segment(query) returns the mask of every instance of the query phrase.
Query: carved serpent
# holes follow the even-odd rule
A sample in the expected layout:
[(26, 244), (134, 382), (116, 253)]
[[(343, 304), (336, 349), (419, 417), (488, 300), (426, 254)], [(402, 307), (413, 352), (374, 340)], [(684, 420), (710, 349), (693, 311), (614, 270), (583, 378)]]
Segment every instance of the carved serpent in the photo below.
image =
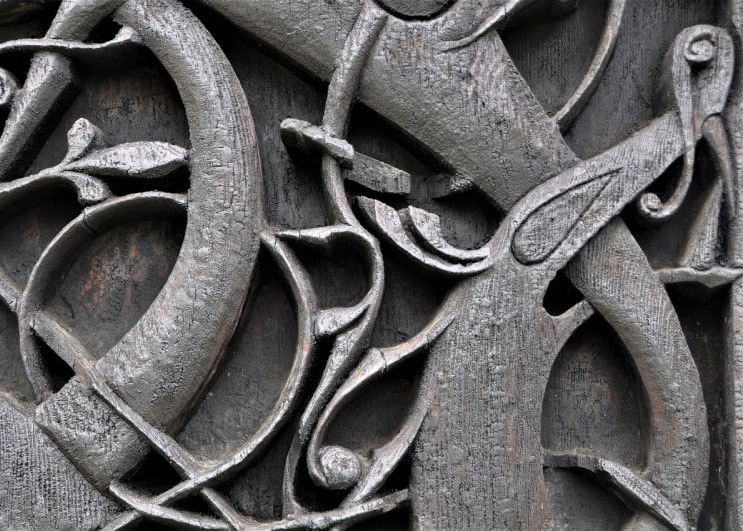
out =
[[(620, 243), (628, 249), (627, 251), (632, 258), (633, 263), (638, 266), (637, 271), (639, 276), (636, 280), (639, 285), (646, 285), (654, 281), (654, 274), (650, 271), (648, 267), (644, 267), (642, 255), (633, 254), (632, 249), (636, 247), (628, 233), (620, 226), (617, 227), (612, 227), (611, 231), (607, 231), (607, 235), (598, 238), (582, 253), (581, 258), (582, 262), (576, 262), (571, 268), (573, 279), (580, 288), (584, 290), (588, 299), (592, 302), (619, 331), (623, 338), (627, 341), (627, 337), (638, 337), (647, 338), (649, 334), (649, 330), (640, 326), (641, 330), (636, 329), (639, 323), (634, 319), (630, 319), (626, 323), (622, 323), (622, 312), (626, 310), (626, 304), (616, 292), (612, 291), (611, 286), (604, 281), (608, 278), (612, 278), (610, 274), (605, 276), (605, 271), (602, 267), (605, 256), (598, 254), (592, 254), (590, 249), (594, 248), (599, 249), (609, 241), (614, 241), (618, 246)], [(489, 174), (485, 171), (492, 162), (478, 171), (474, 171), (474, 166), (471, 154), (465, 153), (461, 150), (451, 148), (451, 146), (445, 146), (441, 143), (448, 137), (449, 133), (454, 134), (458, 132), (457, 127), (461, 124), (461, 120), (448, 123), (445, 123), (447, 117), (443, 115), (435, 115), (436, 120), (433, 121), (433, 125), (437, 127), (441, 127), (445, 134), (439, 133), (432, 135), (431, 139), (426, 136), (431, 126), (427, 124), (421, 133), (421, 139), (432, 147), (435, 151), (442, 151), (446, 153), (446, 160), (456, 168), (464, 168), (463, 173), (475, 180), (479, 181), (481, 188), (494, 192), (494, 199), (499, 202), (502, 206), (509, 206), (509, 201), (516, 197), (520, 196), (522, 192), (514, 190), (507, 185), (504, 187), (503, 183), (495, 182), (493, 175)], [(568, 166), (572, 166), (574, 162), (566, 146), (563, 146), (561, 139), (552, 138), (549, 133), (553, 128), (540, 121), (541, 117), (540, 111), (535, 111), (533, 102), (528, 101), (520, 103), (529, 110), (526, 114), (532, 113), (530, 119), (536, 118), (536, 123), (535, 128), (549, 138), (546, 144), (553, 143), (553, 147), (557, 146), (555, 150), (546, 149), (544, 155), (544, 160), (537, 161), (536, 165), (544, 168), (548, 168), (552, 165), (552, 171), (548, 170), (537, 176), (532, 175), (530, 179), (543, 179), (561, 169)], [(206, 373), (201, 372), (195, 375), (190, 385), (184, 386), (184, 393), (182, 397), (182, 401), (176, 403), (176, 407), (172, 409), (166, 408), (168, 412), (161, 414), (165, 417), (175, 419), (168, 421), (151, 417), (153, 422), (163, 427), (171, 428), (173, 423), (179, 419), (186, 408), (189, 401), (188, 396), (193, 397), (197, 395), (199, 389), (204, 382), (221, 348), (219, 346), (212, 350), (212, 356), (206, 355), (206, 363), (200, 366), (200, 369), (207, 368)], [(105, 360), (101, 363), (100, 367), (102, 371), (111, 371), (106, 377), (112, 378), (112, 382), (119, 392), (126, 398), (128, 402), (136, 406), (143, 414), (148, 415), (148, 408), (153, 406), (151, 404), (141, 403), (137, 403), (141, 398), (127, 393), (126, 384), (119, 386), (115, 384), (119, 378), (123, 381), (129, 380), (133, 376), (125, 365), (131, 355), (132, 350), (125, 350), (123, 347), (119, 350), (120, 354), (119, 361), (125, 363), (111, 363)], [(671, 322), (670, 327), (671, 333), (658, 339), (659, 347), (662, 350), (668, 348), (668, 343), (674, 343), (681, 337), (681, 343), (674, 344), (673, 348), (679, 351), (684, 362), (692, 362), (687, 366), (693, 368), (693, 362), (688, 355), (688, 347), (686, 347), (677, 322)], [(499, 284), (496, 286), (489, 284), (484, 280), (489, 278), (492, 282), (492, 276), (499, 274), (496, 268), (494, 273), (485, 275), (476, 281), (474, 281), (478, 286), (487, 284), (485, 291), (500, 293), (507, 291), (515, 286), (522, 288), (529, 292), (535, 287), (529, 281), (525, 284), (514, 281), (512, 285), (504, 285)], [(88, 472), (94, 477), (99, 474), (102, 474), (96, 479), (102, 483), (109, 479), (108, 474), (117, 475), (124, 471), (131, 463), (136, 462), (136, 458), (127, 457), (128, 461), (122, 465), (118, 463), (108, 470), (92, 471)], [(131, 25), (137, 26), (136, 21), (126, 16), (131, 17), (131, 12), (127, 15), (127, 5), (132, 10), (131, 6), (137, 2), (127, 2), (119, 11), (119, 15)], [(664, 294), (656, 291), (655, 294), (659, 297), (662, 313), (670, 310), (670, 320), (673, 321), (673, 312)], [(496, 158), (503, 155), (509, 157), (512, 155), (516, 158), (516, 165), (518, 167), (519, 157), (525, 160), (534, 155), (534, 152), (522, 154), (506, 151), (500, 154), (496, 152)], [(494, 51), (495, 56), (499, 57), (507, 63), (507, 58), (499, 48), (496, 40), (496, 44), (494, 48), (490, 48), (493, 44), (492, 42), (481, 45), (486, 49), (490, 51)], [(72, 450), (73, 457), (79, 464), (82, 459), (82, 466), (85, 467), (85, 463), (90, 459), (84, 455), (86, 450)], [(54, 399), (59, 401), (64, 405), (65, 393), (81, 393), (80, 389), (75, 390), (74, 387), (80, 384), (75, 383), (64, 391)], [(704, 413), (698, 411), (691, 415), (694, 419), (695, 430), (699, 433), (699, 419), (703, 419), (701, 423), (702, 427), (701, 431), (704, 431)], [(161, 358), (169, 367), (171, 360), (173, 361), (172, 367), (176, 367), (183, 360), (178, 360), (178, 352), (173, 351), (175, 358), (167, 357)], [(152, 38), (155, 34), (155, 29), (144, 27), (143, 28), (137, 27), (138, 31), (145, 37), (145, 42), (147, 42), (147, 34)], [(95, 16), (90, 16), (86, 15), (80, 17), (75, 24), (82, 24), (94, 22)], [(143, 346), (144, 339), (132, 336), (129, 340), (134, 342), (128, 346)], [(166, 64), (168, 59), (173, 59), (169, 55), (172, 50), (165, 50), (161, 58)], [(411, 126), (410, 120), (406, 124), (405, 119), (409, 120), (410, 116), (403, 113), (401, 121), (403, 126)], [(156, 2), (145, 2), (141, 5), (161, 6), (167, 4), (164, 2)], [(664, 131), (670, 137), (674, 137), (675, 132), (672, 127), (665, 124), (669, 129)], [(657, 364), (651, 357), (648, 357), (648, 363), (652, 366), (649, 370), (652, 372)], [(652, 347), (649, 348), (648, 345), (639, 345), (639, 349), (645, 349), (646, 354), (651, 354)], [(516, 80), (512, 88), (516, 93), (523, 86)], [(161, 388), (157, 383), (150, 381), (148, 385), (156, 391)], [(490, 359), (492, 356), (492, 352), (483, 351), (482, 359)], [(232, 298), (231, 304), (237, 304), (234, 300), (240, 300), (244, 293), (240, 296), (238, 287), (236, 297)], [(693, 374), (690, 377), (690, 384), (692, 388), (698, 388), (698, 381), (695, 385)], [(529, 304), (533, 303), (534, 308), (540, 308), (540, 298), (535, 302), (530, 300)], [(502, 262), (499, 264), (507, 269), (515, 264), (512, 261), (507, 264)], [(6, 145), (14, 145), (12, 133), (8, 136), (11, 140), (6, 140)], [(465, 323), (468, 316), (473, 319), (478, 318), (473, 314), (469, 312), (464, 315)], [(524, 115), (517, 115), (509, 118), (520, 121), (524, 119)], [(50, 428), (54, 432), (59, 433), (60, 429), (52, 423), (47, 426), (55, 426)], [(517, 370), (519, 366), (519, 362), (515, 360), (512, 366), (512, 370)], [(147, 316), (156, 309), (157, 304), (155, 304), (148, 314), (142, 319), (146, 323)], [(16, 133), (15, 138), (26, 136), (28, 132), (26, 131), (21, 133)], [(69, 448), (75, 448), (75, 443), (67, 441), (63, 445), (68, 445)], [(690, 479), (689, 483), (700, 484), (700, 478), (695, 479)], [(517, 498), (516, 504), (525, 503), (526, 498)], [(476, 153), (475, 157), (487, 157), (488, 155), (484, 153)], [(697, 447), (703, 450), (704, 442), (699, 439), (696, 441), (701, 443)], [(60, 31), (59, 28), (64, 26), (64, 24), (59, 24), (55, 26), (55, 31)], [(549, 275), (540, 276), (540, 282), (543, 282), (545, 278), (549, 279)], [(33, 101), (33, 95), (26, 101), (32, 101), (31, 105), (40, 103)], [(538, 489), (540, 484), (537, 477), (534, 489)], [(134, 455), (138, 452), (136, 445), (132, 445)], [(247, 286), (247, 279), (249, 275), (242, 279), (244, 283), (243, 286)], [(441, 95), (441, 91), (437, 93), (435, 89), (427, 94), (437, 94)], [(488, 294), (483, 294), (483, 300), (490, 300)], [(500, 352), (504, 359), (508, 358), (508, 353)], [(47, 76), (49, 72), (55, 72), (54, 68), (44, 71)], [(45, 412), (40, 415), (42, 422), (47, 422), (44, 418)], [(668, 459), (673, 459), (678, 458), (678, 455), (671, 455)], [(530, 462), (530, 468), (541, 466), (541, 464), (534, 465)], [(248, 255), (249, 269), (252, 265), (252, 261)], [(189, 106), (188, 98), (185, 98), (187, 110)], [(533, 522), (539, 522), (539, 517), (535, 516)], [(423, 87), (424, 93), (432, 87)], [(471, 352), (478, 352), (479, 348), (473, 348)], [(121, 429), (126, 430), (129, 428), (122, 424)], [(659, 167), (666, 162), (658, 161)], [(65, 410), (65, 414), (70, 414), (74, 412)], [(147, 360), (144, 361), (143, 367), (147, 367)], [(382, 68), (381, 71), (386, 74), (389, 72)], [(139, 377), (148, 375), (144, 371)], [(170, 372), (166, 367), (164, 371), (166, 374)], [(602, 275), (599, 279), (592, 275)], [(461, 330), (467, 330), (467, 326), (463, 326)], [(538, 442), (538, 429), (535, 440)], [(698, 496), (691, 496), (692, 499), (698, 499)], [(238, 312), (236, 310), (232, 316), (236, 316)], [(228, 317), (227, 321), (229, 329), (230, 321)], [(447, 132), (447, 127), (454, 129)], [(150, 326), (157, 321), (150, 321)], [(224, 334), (218, 335), (222, 340)], [(689, 511), (693, 513), (695, 509), (691, 508)], [(8, 160), (12, 161), (14, 157), (9, 157)], [(198, 146), (194, 141), (194, 149)], [(259, 227), (259, 219), (255, 226)], [(129, 335), (122, 341), (126, 342)], [(19, 140), (14, 140), (17, 146)], [(479, 294), (479, 288), (474, 290)], [(549, 339), (549, 333), (544, 336)], [(661, 402), (667, 401), (667, 396)], [(546, 345), (539, 345), (540, 349)], [(82, 419), (83, 424), (87, 419)], [(529, 179), (523, 182), (527, 184)], [(190, 257), (195, 260), (198, 257)], [(138, 386), (143, 382), (137, 382)], [(503, 196), (499, 193), (504, 191)], [(477, 138), (476, 142), (482, 140)], [(83, 396), (86, 392), (82, 390)], [(392, 23), (397, 24), (398, 20)], [(533, 499), (540, 499), (538, 496)], [(402, 79), (406, 79), (403, 74)], [(8, 152), (13, 152), (10, 148)], [(141, 329), (139, 332), (134, 332), (141, 334)], [(204, 335), (200, 337), (206, 337), (206, 333)], [(692, 393), (697, 392), (692, 389)], [(674, 454), (674, 450), (669, 453)], [(660, 483), (664, 483), (661, 478)], [(533, 509), (523, 509), (529, 511)], [(64, 70), (64, 67), (58, 70)], [(258, 168), (256, 164), (254, 169)], [(506, 311), (507, 307), (502, 309)], [(54, 402), (56, 408), (57, 402)], [(491, 104), (496, 102), (490, 101)], [(12, 127), (8, 128), (13, 131)], [(515, 184), (517, 187), (520, 183)], [(661, 446), (657, 447), (662, 450)], [(75, 31), (83, 31), (78, 29)], [(566, 177), (561, 180), (568, 179)], [(242, 236), (246, 236), (243, 232)], [(509, 300), (507, 296), (505, 300)], [(539, 319), (536, 315), (535, 319)], [(147, 43), (152, 45), (152, 42)], [(554, 153), (559, 153), (559, 156)], [(550, 265), (555, 265), (555, 262)], [(167, 294), (167, 291), (162, 292)], [(190, 358), (191, 362), (194, 359)], [(694, 398), (699, 398), (699, 395)], [(260, 212), (256, 210), (253, 212)]]
[[(188, 195), (186, 233), (178, 260), (156, 300), (130, 331), (94, 365), (97, 370), (126, 402), (156, 427), (170, 431), (179, 427), (211, 376), (234, 331), (244, 302), (258, 251), (262, 226), (261, 171), (253, 125), (244, 92), (224, 55), (200, 22), (179, 3), (169, 0), (64, 1), (47, 35), (57, 39), (82, 39), (101, 18), (113, 12), (116, 19), (133, 28), (174, 79), (186, 110), (192, 141), (189, 164), (192, 179)], [(36, 345), (30, 326), (43, 300), (37, 295), (22, 302), (22, 350), (38, 399), (42, 401), (35, 418), (93, 484), (102, 489), (137, 464), (147, 449), (140, 436), (88, 387), (83, 370), (53, 397), (50, 385), (34, 361)], [(45, 52), (34, 59), (24, 90), (19, 94), (0, 143), (3, 154), (2, 176), (10, 179), (28, 144), (69, 87), (72, 66), (68, 58)], [(122, 214), (107, 213), (104, 202), (101, 215), (82, 213), (82, 229), (94, 222), (102, 230)], [(85, 243), (86, 238), (71, 238), (55, 251), (57, 257)], [(32, 276), (50, 278), (48, 261), (41, 260)], [(138, 200), (128, 210), (136, 216)]]
[[(426, 375), (433, 409), (424, 423), (416, 455), (417, 463), (412, 498), (419, 525), (436, 527), (541, 528), (550, 520), (542, 466), (578, 468), (611, 477), (609, 481), (638, 511), (627, 527), (691, 529), (697, 520), (706, 488), (709, 445), (704, 402), (699, 376), (667, 292), (623, 222), (615, 221), (597, 231), (682, 155), (688, 163), (707, 123), (715, 123), (723, 111), (732, 74), (732, 41), (723, 29), (697, 25), (679, 34), (669, 58), (676, 109), (608, 152), (575, 166), (532, 191), (512, 209), (493, 243), (494, 267), (468, 284), (470, 303), (433, 349)], [(541, 407), (550, 369), (565, 340), (585, 318), (586, 306), (580, 305), (559, 318), (550, 317), (541, 305), (549, 280), (575, 255), (565, 271), (589, 302), (613, 326), (629, 351), (647, 394), (651, 424), (647, 466), (638, 478), (632, 471), (592, 456), (545, 454), (540, 441)], [(692, 74), (692, 51), (700, 39), (709, 39), (714, 50)]]
[[(528, 323), (545, 321), (539, 315), (543, 291), (560, 262), (546, 275), (525, 272), (522, 278), (511, 258), (499, 258), (498, 266), (469, 284), (476, 308), (465, 312), (433, 352), (450, 359), (443, 360), (434, 355), (427, 374), (449, 374), (452, 380), (441, 384), (457, 392), (431, 393), (438, 408), (450, 417), (437, 429), (434, 419), (427, 421), (417, 452), (423, 471), (414, 481), (413, 503), (422, 524), (438, 526), (477, 525), (538, 526), (547, 521), (538, 421), (544, 384), (558, 346), (547, 325), (534, 329)], [(626, 227), (615, 223), (589, 243), (567, 271), (576, 285), (615, 328), (632, 352), (649, 395), (652, 415), (649, 478), (671, 501), (653, 515), (672, 525), (685, 527), (697, 517), (705, 487), (708, 440), (705, 411), (698, 374), (668, 296)], [(369, 59), (367, 84), (386, 94), (385, 107), (377, 107), (382, 114), (397, 111), (392, 118), (458, 169), (505, 208), (530, 178), (495, 181), (493, 173), (506, 173), (527, 159), (537, 167), (563, 169), (574, 165), (557, 155), (567, 147), (551, 133), (541, 113), (533, 112), (528, 89), (502, 70), (513, 68), (496, 37), (458, 60), (480, 62), (479, 53), (498, 62), (506, 88), (495, 94), (485, 91), (474, 92), (493, 115), (501, 117), (499, 137), (519, 134), (527, 120), (534, 135), (547, 147), (543, 152), (524, 142), (504, 143), (508, 148), (477, 169), (470, 158), (486, 156), (475, 147), (488, 127), (478, 130), (479, 120), (472, 120), (467, 151), (445, 143), (460, 133), (461, 122), (471, 114), (450, 115), (451, 109), (438, 106), (422, 128), (414, 129), (416, 118), (405, 95), (388, 94), (376, 84), (389, 77), (404, 86), (406, 80), (384, 54), (388, 43), (400, 44), (395, 35), (409, 31), (426, 41), (428, 27), (407, 27), (391, 20), (378, 52)], [(690, 151), (687, 127), (676, 128), (674, 116), (648, 129), (642, 137), (608, 152), (603, 163), (615, 163), (621, 177), (641, 181), (618, 207), (630, 201), (677, 157)], [(695, 28), (693, 32), (713, 32), (719, 39), (721, 55), (712, 69), (722, 82), (711, 93), (716, 105), (724, 104), (725, 78), (729, 84), (729, 39), (715, 28)], [(433, 74), (419, 88), (415, 102), (438, 101), (448, 92)], [(492, 388), (508, 373), (512, 385), (535, 380), (535, 389), (508, 387), (515, 398), (501, 405), (494, 397), (508, 392)], [(619, 273), (624, 283), (617, 289), (617, 272), (608, 269), (606, 248), (622, 254), (623, 268)], [(425, 46), (414, 61), (431, 75), (437, 70), (439, 57), (426, 55)], [(468, 461), (463, 478), (462, 461), (452, 460), (451, 443), (465, 454), (477, 453), (481, 460)], [(498, 115), (511, 110), (500, 99), (517, 97), (524, 114)], [(272, 34), (261, 34), (260, 15), (254, 20), (242, 18), (248, 28), (271, 41)], [(512, 422), (511, 440), (494, 449), (491, 445)], [(632, 295), (645, 292), (655, 303), (638, 309)], [(473, 364), (484, 368), (476, 373), (481, 386), (473, 385), (467, 371)], [(377, 98), (361, 82), (361, 95), (374, 107)], [(641, 526), (654, 521), (643, 507), (635, 524)], [(463, 369), (451, 353), (466, 352), (470, 360)], [(505, 167), (498, 165), (499, 156), (513, 156)], [(722, 108), (715, 108), (700, 117), (717, 116)], [(483, 322), (482, 315), (495, 315), (496, 323)], [(550, 172), (535, 175), (532, 167), (531, 179), (545, 179)], [(503, 475), (504, 468), (512, 457), (513, 470)], [(508, 351), (509, 346), (524, 345), (523, 350)], [(676, 46), (688, 46), (686, 34)], [(431, 446), (429, 439), (441, 440), (441, 446)], [(489, 508), (476, 515), (473, 506)], [(668, 149), (653, 150), (653, 141)], [(535, 363), (535, 352), (547, 356)], [(239, 19), (241, 13), (223, 5)], [(693, 143), (699, 138), (699, 130), (694, 130)], [(662, 360), (658, 354), (665, 353), (672, 358)], [(487, 420), (493, 414), (508, 416)], [(500, 235), (506, 242), (513, 235)]]

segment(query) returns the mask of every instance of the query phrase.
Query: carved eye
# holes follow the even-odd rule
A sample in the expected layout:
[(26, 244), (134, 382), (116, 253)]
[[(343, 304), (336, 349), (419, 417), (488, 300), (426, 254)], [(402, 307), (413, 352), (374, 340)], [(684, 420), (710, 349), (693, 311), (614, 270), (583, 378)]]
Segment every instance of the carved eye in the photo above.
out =
[(715, 55), (717, 47), (715, 40), (712, 34), (708, 32), (696, 36), (689, 44), (685, 52), (685, 58), (690, 64), (701, 65), (709, 63)]

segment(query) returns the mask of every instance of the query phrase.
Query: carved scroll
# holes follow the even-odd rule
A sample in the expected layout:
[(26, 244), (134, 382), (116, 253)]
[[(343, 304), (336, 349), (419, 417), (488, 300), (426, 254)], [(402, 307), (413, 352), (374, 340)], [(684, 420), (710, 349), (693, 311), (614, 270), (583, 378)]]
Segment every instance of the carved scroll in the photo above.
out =
[[(52, 462), (50, 475), (70, 474), (58, 488), (76, 494), (75, 502), (58, 517), (47, 508), (8, 526), (123, 529), (142, 524), (199, 529), (341, 529), (395, 519), (421, 529), (538, 529), (578, 525), (555, 500), (592, 492), (578, 512), (605, 511), (593, 524), (638, 529), (691, 529), (738, 524), (738, 458), (736, 416), (740, 248), (738, 24), (740, 1), (731, 0), (732, 24), (691, 22), (679, 28), (654, 81), (660, 97), (654, 115), (615, 145), (581, 157), (570, 134), (599, 91), (634, 6), (624, 0), (607, 0), (595, 42), (571, 90), (549, 111), (529, 85), (510, 52), (513, 28), (582, 16), (582, 3), (562, 0), (355, 0), (332, 2), (200, 0), (201, 7), (176, 0), (64, 0), (59, 7), (16, 1), (3, 20), (12, 25), (26, 8), (52, 14), (46, 34), (0, 41), (0, 108), (9, 112), (0, 141), (0, 216), (10, 217), (42, 197), (74, 195), (73, 209), (22, 270), (0, 259), (0, 302), (17, 344), (20, 392), (0, 394), (0, 422), (11, 427), (7, 455), (29, 455), (32, 492), (47, 484), (38, 455)], [(171, 265), (149, 306), (100, 352), (52, 303), (81, 256), (113, 232), (146, 219), (184, 225)], [(153, 138), (111, 143), (95, 121), (79, 115), (67, 122), (65, 152), (42, 170), (33, 157), (70, 102), (80, 70), (97, 72), (138, 52), (172, 82), (187, 133), (181, 142)], [(639, 404), (628, 415), (638, 456), (633, 462), (596, 445), (553, 437), (552, 423), (578, 418), (551, 407), (557, 393), (579, 392), (585, 382), (559, 382), (559, 368), (581, 355), (597, 374), (609, 365), (595, 346), (578, 343), (587, 329), (618, 349), (615, 362), (628, 375), (626, 389), (609, 376), (597, 405), (627, 391)], [(263, 381), (276, 384), (276, 398), (266, 410), (221, 407), (235, 440), (203, 423), (203, 406), (231, 373), (247, 324), (274, 319), (258, 295), (272, 280), (282, 281), (291, 317), (280, 317), (285, 358), (241, 366), (239, 400), (251, 401)], [(338, 436), (350, 414), (398, 371), (404, 373), (408, 398), (361, 421), (388, 427)], [(307, 194), (294, 214), (312, 223), (289, 223), (275, 215), (275, 203), (291, 199), (263, 194), (293, 171), (313, 180), (323, 205)], [(290, 90), (269, 97), (244, 75), (250, 67), (280, 79), (296, 69), (327, 83), (303, 99)], [(463, 244), (446, 203), (460, 199), (467, 220), (477, 202), (482, 197), (489, 230)], [(730, 320), (719, 311), (694, 323), (687, 306), (712, 300), (732, 311)], [(411, 291), (428, 285), (427, 306), (394, 292), (401, 271)], [(335, 283), (333, 268), (316, 266), (337, 261), (359, 274), (355, 281)], [(413, 327), (384, 323), (394, 303), (408, 309)], [(231, 20), (238, 45), (214, 31), (214, 12)], [(729, 336), (721, 367), (709, 368), (720, 328)], [(18, 76), (15, 56), (31, 57), (28, 72)], [(0, 490), (11, 482), (0, 450)], [(118, 284), (93, 271), (100, 292)], [(263, 52), (241, 65), (242, 46)], [(675, 248), (672, 257), (660, 259), (652, 246)], [(368, 130), (353, 122), (357, 112), (370, 115)], [(321, 215), (305, 218), (301, 209), (315, 205)], [(271, 98), (287, 97), (292, 105), (280, 108)], [(573, 430), (591, 432), (589, 423), (574, 422)], [(378, 146), (367, 131), (388, 136)], [(133, 287), (118, 299), (137, 297)]]

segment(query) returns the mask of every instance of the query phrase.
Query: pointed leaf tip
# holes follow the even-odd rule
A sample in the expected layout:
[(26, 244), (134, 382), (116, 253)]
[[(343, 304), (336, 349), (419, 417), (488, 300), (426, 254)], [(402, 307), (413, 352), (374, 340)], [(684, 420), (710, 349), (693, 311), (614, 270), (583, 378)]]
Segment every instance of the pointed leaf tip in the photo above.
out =
[(113, 147), (101, 149), (88, 154), (68, 165), (66, 169), (86, 172), (94, 175), (120, 177), (139, 178), (156, 178), (164, 176), (182, 166), (186, 163), (188, 152), (185, 148), (162, 142), (148, 141), (122, 144)]
[(105, 136), (100, 129), (85, 118), (79, 118), (72, 126), (67, 133), (68, 145), (68, 152), (64, 161), (72, 161), (77, 160), (94, 150), (104, 148), (106, 145)]

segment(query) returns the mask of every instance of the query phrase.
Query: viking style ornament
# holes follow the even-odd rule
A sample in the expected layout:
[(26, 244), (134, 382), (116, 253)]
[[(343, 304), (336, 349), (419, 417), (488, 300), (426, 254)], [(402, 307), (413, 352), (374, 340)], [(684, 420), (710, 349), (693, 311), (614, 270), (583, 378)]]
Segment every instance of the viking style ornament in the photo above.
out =
[[(732, 0), (676, 31), (653, 80), (658, 96), (654, 115), (632, 126), (632, 135), (580, 158), (566, 142), (599, 91), (631, 14), (644, 9), (625, 0), (606, 0), (601, 28), (570, 93), (548, 114), (506, 50), (507, 31), (538, 19), (567, 24), (589, 3), (566, 0), (355, 0), (301, 2), (290, 0), (64, 0), (56, 2), (0, 1), (4, 29), (0, 52), (0, 105), (7, 116), (0, 142), (0, 232), (41, 222), (30, 242), (0, 253), (0, 299), (6, 321), (0, 401), (0, 527), (102, 529), (163, 526), (199, 529), (347, 529), (355, 525), (449, 529), (627, 528), (644, 529), (738, 528), (740, 519), (741, 314), (740, 57), (743, 2)], [(94, 110), (71, 102), (85, 80), (140, 63), (151, 65), (136, 75), (161, 76), (184, 118), (181, 137), (141, 130), (131, 139), (88, 115)], [(322, 186), (324, 221), (288, 223), (275, 213), (291, 194), (271, 195), (282, 178), (299, 168)], [(437, 203), (481, 196), (489, 221), (485, 237), (459, 241)], [(248, 67), (213, 28), (225, 24), (242, 41), (328, 84), (304, 97), (285, 66), (263, 56)], [(353, 264), (356, 297), (327, 293), (336, 273), (317, 267), (319, 258)], [(282, 281), (293, 310), (269, 340), (276, 300), (263, 294), (274, 278)], [(246, 69), (271, 71), (262, 78), (286, 91), (252, 90)], [(356, 102), (378, 125), (353, 136)], [(395, 287), (403, 270), (405, 289), (437, 292), (424, 303)], [(56, 144), (54, 128), (67, 134), (57, 159), (44, 150)], [(388, 322), (393, 302), (402, 305), (405, 325)], [(396, 373), (409, 396), (381, 386)], [(386, 403), (387, 407), (350, 420), (349, 412)], [(321, 114), (300, 106), (320, 93)], [(141, 104), (126, 112), (134, 123), (149, 111)], [(375, 147), (373, 132), (395, 139)], [(184, 229), (168, 236), (157, 224)]]

